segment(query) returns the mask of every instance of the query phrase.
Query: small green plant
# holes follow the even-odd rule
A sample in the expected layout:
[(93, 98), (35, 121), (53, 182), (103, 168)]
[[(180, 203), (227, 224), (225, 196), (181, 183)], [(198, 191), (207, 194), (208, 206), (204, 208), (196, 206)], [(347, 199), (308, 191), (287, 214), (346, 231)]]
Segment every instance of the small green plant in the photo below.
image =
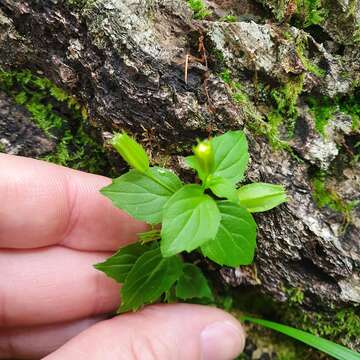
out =
[[(258, 183), (247, 184), (237, 188), (236, 184), (243, 180), (249, 159), (247, 140), (242, 131), (231, 131), (208, 140), (200, 141), (193, 149), (194, 154), (185, 158), (188, 166), (196, 171), (201, 184), (185, 184), (170, 170), (158, 167), (151, 167), (145, 149), (125, 133), (115, 135), (112, 140), (112, 144), (132, 169), (118, 178), (113, 180), (112, 184), (102, 189), (101, 193), (110, 199), (115, 206), (125, 211), (135, 218), (146, 222), (152, 227), (149, 231), (138, 234), (139, 239), (137, 243), (124, 247), (102, 263), (96, 264), (96, 268), (123, 285), (121, 292), (122, 303), (117, 313), (135, 310), (146, 304), (158, 301), (172, 302), (178, 299), (203, 303), (219, 303), (226, 309), (231, 310), (231, 298), (215, 299), (206, 277), (196, 265), (184, 261), (183, 253), (195, 251), (218, 264), (233, 267), (250, 264), (253, 260), (256, 244), (256, 224), (251, 213), (266, 211), (286, 201), (286, 193), (281, 185)], [(316, 348), (340, 360), (356, 360), (360, 359), (357, 353), (324, 339), (294, 328), (268, 321), (245, 316), (241, 319), (276, 330)], [(291, 294), (298, 303), (303, 302), (303, 295), (301, 291)]]
[(221, 21), (228, 22), (235, 22), (237, 21), (237, 17), (234, 15), (233, 15), (229, 14), (231, 15), (226, 15), (221, 18)]
[(314, 25), (318, 25), (323, 23), (327, 17), (328, 11), (324, 8), (321, 0), (296, 0), (297, 8), (296, 15), (301, 19), (300, 21), (304, 28)]
[(243, 180), (249, 159), (247, 141), (243, 131), (230, 131), (222, 135), (199, 142), (193, 149), (194, 155), (186, 157), (187, 164), (196, 171), (201, 184), (185, 184), (170, 170), (158, 167), (150, 167), (146, 152), (137, 142), (124, 133), (115, 135), (112, 141), (113, 145), (131, 167), (131, 170), (113, 181), (112, 184), (102, 189), (101, 193), (110, 199), (115, 206), (125, 211), (135, 218), (146, 222), (153, 227), (150, 231), (139, 234), (139, 242), (125, 247), (104, 262), (94, 266), (117, 281), (124, 284), (121, 290), (122, 303), (118, 312), (134, 311), (145, 304), (160, 300), (169, 301), (178, 298), (183, 300), (196, 299), (211, 301), (213, 296), (207, 281), (199, 268), (192, 264), (184, 262), (181, 253), (195, 251), (218, 264), (233, 267), (252, 263), (256, 245), (256, 224), (251, 213), (269, 210), (286, 201), (286, 195), (282, 186), (262, 183), (247, 184), (237, 189), (236, 184)]
[(194, 13), (194, 19), (201, 20), (211, 16), (212, 14), (211, 10), (209, 10), (207, 6), (204, 2), (203, 0), (187, 0), (187, 2), (189, 6)]

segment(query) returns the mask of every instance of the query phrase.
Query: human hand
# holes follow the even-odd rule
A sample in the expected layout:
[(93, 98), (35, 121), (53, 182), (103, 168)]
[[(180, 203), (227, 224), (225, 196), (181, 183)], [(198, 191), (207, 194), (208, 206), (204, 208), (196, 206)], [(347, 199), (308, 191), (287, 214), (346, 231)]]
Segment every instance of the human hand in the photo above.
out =
[(242, 350), (244, 345), (244, 333), (240, 325), (232, 316), (218, 309), (196, 305), (180, 304), (148, 306), (139, 312), (126, 314), (106, 320), (106, 315), (117, 308), (119, 287), (115, 282), (93, 268), (93, 264), (102, 261), (121, 246), (136, 240), (136, 233), (146, 230), (146, 225), (115, 209), (110, 202), (97, 191), (111, 181), (107, 178), (72, 170), (32, 159), (0, 154), (0, 359), (36, 359), (46, 356), (46, 360), (138, 359), (145, 360), (149, 359), (224, 360), (235, 358)]

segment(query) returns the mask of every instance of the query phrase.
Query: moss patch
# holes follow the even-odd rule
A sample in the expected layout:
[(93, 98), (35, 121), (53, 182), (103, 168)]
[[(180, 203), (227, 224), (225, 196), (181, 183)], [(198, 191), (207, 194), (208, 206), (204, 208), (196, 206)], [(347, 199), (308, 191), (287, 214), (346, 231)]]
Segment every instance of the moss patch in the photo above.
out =
[[(255, 288), (245, 289), (247, 288), (232, 290), (232, 305), (230, 310), (235, 316), (239, 317), (243, 314), (250, 314), (255, 317), (259, 317), (291, 326), (322, 337), (351, 348), (355, 350), (360, 348), (360, 309), (352, 308), (335, 309), (326, 313), (322, 313), (314, 311), (305, 310), (302, 305), (304, 301), (305, 295), (301, 288), (289, 288), (284, 290), (288, 298), (287, 302), (282, 303), (274, 301), (272, 298), (260, 293)], [(307, 359), (311, 360), (320, 359), (329, 359), (325, 355), (301, 343), (291, 339), (283, 335), (263, 329), (257, 326), (251, 325), (247, 329), (249, 339), (254, 341), (255, 343), (266, 337), (266, 344), (271, 344), (276, 355), (275, 359)]]
[(328, 11), (325, 9), (323, 4), (321, 0), (296, 0), (295, 24), (300, 27), (306, 28), (313, 25), (319, 25), (323, 23), (328, 15)]
[(243, 88), (242, 84), (239, 82), (234, 80), (231, 72), (227, 69), (219, 74), (223, 81), (228, 84), (230, 89), (233, 100), (240, 106), (248, 119), (246, 126), (249, 130), (258, 135), (265, 136), (274, 149), (284, 149), (292, 153), (292, 149), (287, 142), (280, 139), (279, 135), (278, 126), (281, 124), (272, 124), (264, 119), (264, 117), (260, 114), (255, 105)]
[(314, 118), (315, 122), (315, 128), (320, 135), (325, 136), (325, 130), (329, 120), (336, 111), (336, 107), (331, 99), (327, 97), (312, 97), (310, 96), (306, 98), (306, 101), (309, 106)]
[(314, 199), (316, 203), (319, 208), (327, 207), (335, 211), (340, 213), (344, 215), (345, 224), (348, 224), (351, 220), (351, 212), (353, 208), (357, 205), (357, 201), (348, 202), (344, 201), (335, 191), (328, 186), (326, 181), (327, 175), (324, 171), (318, 170), (313, 176), (311, 181), (312, 181), (313, 190), (312, 194)]
[(354, 43), (358, 44), (359, 42), (360, 44), (360, 23), (357, 23), (356, 28), (353, 34), (353, 39)]
[(314, 62), (310, 60), (306, 54), (306, 50), (308, 43), (308, 38), (303, 35), (299, 35), (296, 39), (294, 39), (296, 50), (296, 52), (302, 63), (305, 69), (309, 72), (320, 78), (322, 78), (326, 75), (326, 71), (318, 66)]
[(293, 78), (289, 78), (288, 82), (284, 85), (278, 88), (271, 91), (271, 97), (274, 103), (274, 108), (268, 115), (268, 120), (270, 125), (271, 131), (275, 137), (280, 137), (279, 132), (280, 127), (282, 124), (286, 127), (289, 139), (293, 136), (295, 124), (296, 120), (298, 116), (297, 105), (297, 100), (303, 89), (304, 75), (302, 74), (298, 76)]
[(332, 99), (328, 97), (324, 96), (307, 96), (305, 100), (309, 107), (314, 117), (316, 130), (323, 136), (325, 136), (325, 130), (328, 123), (331, 117), (337, 112), (342, 112), (351, 116), (352, 120), (352, 127), (353, 131), (360, 131), (360, 90), (358, 87), (351, 96), (339, 96)]
[(204, 2), (203, 0), (187, 0), (187, 3), (191, 10), (193, 11), (194, 15), (193, 14), (194, 19), (201, 20), (211, 16), (212, 14), (211, 10), (209, 10), (207, 6)]
[(56, 139), (57, 143), (56, 151), (43, 157), (42, 159), (65, 166), (94, 173), (109, 174), (111, 171), (111, 167), (107, 161), (103, 147), (100, 145), (89, 136), (90, 127), (87, 121), (87, 112), (85, 107), (81, 106), (75, 98), (62, 90), (47, 79), (43, 77), (35, 75), (28, 70), (20, 71), (0, 71), (0, 88), (15, 99), (18, 104), (24, 106), (31, 114), (34, 122), (45, 134), (51, 138)]
[(325, 8), (322, 0), (275, 0), (269, 1), (263, 0), (266, 4), (270, 5), (272, 11), (276, 19), (281, 22), (288, 21), (292, 18), (292, 23), (296, 26), (300, 28), (306, 28), (315, 25), (321, 25), (325, 20), (328, 14), (328, 10)]
[(220, 20), (220, 21), (229, 22), (235, 22), (237, 21), (237, 17), (233, 15), (225, 15), (227, 16), (223, 16)]

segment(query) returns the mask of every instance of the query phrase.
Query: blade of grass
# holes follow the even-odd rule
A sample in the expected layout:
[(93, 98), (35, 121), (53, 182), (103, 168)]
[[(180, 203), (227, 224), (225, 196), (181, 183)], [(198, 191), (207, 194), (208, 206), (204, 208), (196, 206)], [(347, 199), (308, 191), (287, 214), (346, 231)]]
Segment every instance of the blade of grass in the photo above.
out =
[(343, 346), (337, 344), (328, 340), (322, 338), (303, 331), (284, 325), (278, 323), (246, 316), (242, 316), (241, 320), (247, 321), (266, 327), (284, 334), (289, 336), (304, 343), (317, 349), (339, 360), (360, 360), (360, 354), (349, 349)]

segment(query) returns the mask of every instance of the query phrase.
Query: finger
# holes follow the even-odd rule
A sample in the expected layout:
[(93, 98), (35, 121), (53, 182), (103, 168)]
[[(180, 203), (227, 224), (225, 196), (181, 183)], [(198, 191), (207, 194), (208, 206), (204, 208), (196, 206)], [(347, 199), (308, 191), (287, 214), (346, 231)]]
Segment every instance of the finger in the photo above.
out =
[(26, 158), (0, 154), (0, 196), (1, 200), (0, 215), (0, 247), (7, 248), (28, 248), (41, 247), (56, 244), (61, 244), (78, 249), (91, 250), (116, 250), (121, 245), (136, 240), (136, 233), (145, 230), (146, 226), (142, 223), (135, 220), (125, 213), (113, 207), (111, 202), (99, 193), (99, 189), (108, 184), (110, 180), (104, 177), (73, 170), (44, 162)]
[(199, 360), (230, 360), (236, 357), (243, 349), (245, 336), (240, 324), (230, 315), (218, 309), (196, 305), (174, 304), (176, 305), (160, 305), (150, 306), (137, 313), (128, 314), (109, 320), (101, 322), (87, 330), (71, 340), (57, 351), (45, 358), (47, 360), (81, 360), (118, 359), (130, 360), (165, 359), (169, 360), (176, 359)]
[(40, 359), (57, 349), (69, 340), (91, 326), (100, 321), (105, 319), (104, 315), (97, 317), (79, 320), (73, 322), (58, 324), (44, 326), (30, 327), (26, 328), (22, 327), (20, 328), (0, 329), (0, 359)]
[(74, 320), (112, 311), (118, 306), (119, 298), (119, 287), (114, 281), (95, 269), (92, 265), (103, 260), (109, 254), (105, 253), (82, 252), (61, 247), (53, 247), (31, 250), (0, 250), (0, 327), (37, 325)]

